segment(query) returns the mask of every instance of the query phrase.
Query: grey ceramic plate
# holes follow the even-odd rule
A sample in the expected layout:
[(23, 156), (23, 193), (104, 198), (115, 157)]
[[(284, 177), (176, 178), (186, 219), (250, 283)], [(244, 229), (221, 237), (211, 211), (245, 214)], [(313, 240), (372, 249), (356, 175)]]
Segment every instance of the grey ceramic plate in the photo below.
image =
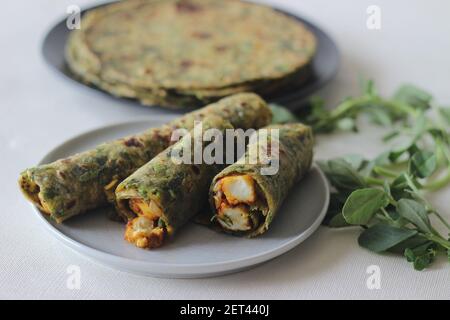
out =
[[(301, 17), (285, 11), (274, 8), (277, 10), (305, 24), (314, 34), (318, 42), (317, 53), (312, 64), (312, 73), (306, 83), (298, 84), (294, 82), (271, 95), (264, 97), (266, 100), (284, 105), (292, 109), (296, 109), (303, 106), (306, 98), (332, 80), (338, 70), (339, 62), (339, 54), (337, 46), (331, 38), (315, 24)], [(66, 41), (70, 32), (66, 25), (66, 20), (63, 19), (52, 27), (45, 37), (42, 47), (42, 51), (45, 61), (54, 69), (68, 78), (86, 87), (86, 85), (78, 80), (72, 77), (66, 65), (64, 57), (64, 49)], [(133, 100), (114, 97), (94, 87), (89, 87), (105, 94), (114, 99), (118, 99), (136, 102)], [(106, 5), (102, 4), (97, 6), (83, 10), (82, 13), (97, 7)]]
[[(318, 167), (314, 166), (307, 176), (293, 189), (267, 233), (260, 237), (253, 239), (240, 238), (216, 232), (202, 226), (191, 223), (182, 230), (166, 245), (158, 250), (148, 251), (137, 248), (123, 240), (124, 225), (108, 219), (105, 210), (92, 211), (73, 218), (62, 224), (57, 224), (49, 220), (35, 207), (35, 211), (42, 225), (55, 237), (63, 243), (81, 254), (107, 266), (127, 272), (150, 276), (172, 278), (195, 278), (222, 275), (250, 268), (281, 255), (299, 244), (312, 234), (319, 226), (324, 217), (329, 201), (329, 191), (325, 177)], [(40, 163), (47, 163), (93, 147), (103, 142), (141, 131), (161, 123), (149, 120), (108, 126), (82, 134), (62, 144), (48, 154)]]

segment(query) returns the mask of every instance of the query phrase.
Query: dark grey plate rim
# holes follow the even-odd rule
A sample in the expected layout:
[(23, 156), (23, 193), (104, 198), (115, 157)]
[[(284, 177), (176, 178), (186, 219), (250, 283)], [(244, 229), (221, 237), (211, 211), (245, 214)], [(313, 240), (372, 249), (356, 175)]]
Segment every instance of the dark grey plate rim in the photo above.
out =
[[(317, 52), (312, 63), (312, 74), (304, 84), (288, 86), (272, 95), (263, 97), (269, 102), (276, 103), (284, 105), (292, 110), (296, 110), (305, 105), (306, 99), (315, 92), (323, 87), (334, 78), (339, 68), (340, 58), (338, 47), (331, 37), (316, 24), (301, 16), (273, 6), (257, 3), (259, 5), (269, 7), (292, 18), (305, 24), (314, 34), (318, 41), (318, 45)], [(137, 100), (125, 98), (116, 97), (101, 89), (86, 84), (73, 77), (67, 69), (64, 56), (64, 47), (70, 30), (66, 26), (66, 17), (59, 20), (49, 28), (42, 42), (41, 51), (44, 61), (55, 71), (59, 74), (83, 86), (94, 90), (117, 101), (127, 101), (139, 106), (140, 104)], [(90, 10), (107, 5), (117, 1), (107, 1), (81, 10), (82, 14)], [(190, 108), (182, 108), (183, 112)], [(252, 1), (245, 1), (253, 3)]]

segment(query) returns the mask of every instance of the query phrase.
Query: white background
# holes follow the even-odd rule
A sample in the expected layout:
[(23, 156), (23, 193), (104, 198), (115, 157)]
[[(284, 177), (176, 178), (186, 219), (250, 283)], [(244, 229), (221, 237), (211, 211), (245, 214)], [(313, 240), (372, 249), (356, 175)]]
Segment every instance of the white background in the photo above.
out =
[[(64, 15), (68, 5), (76, 4), (82, 7), (93, 2), (74, 0), (48, 0), (30, 1), (2, 1), (0, 12), (0, 111), (0, 176), (2, 183), (0, 190), (1, 215), (0, 232), (0, 298), (48, 298), (52, 299), (89, 298), (209, 299), (214, 298), (228, 299), (289, 298), (299, 299), (320, 298), (368, 299), (387, 298), (450, 298), (450, 265), (442, 258), (430, 270), (416, 273), (401, 257), (375, 255), (357, 246), (356, 239), (358, 231), (334, 231), (322, 227), (307, 241), (292, 251), (255, 269), (237, 274), (216, 278), (196, 280), (173, 280), (148, 278), (126, 274), (93, 263), (64, 247), (39, 226), (29, 205), (22, 197), (15, 182), (20, 171), (35, 164), (53, 147), (74, 135), (108, 124), (145, 117), (156, 117), (164, 112), (124, 104), (65, 80), (45, 65), (40, 54), (40, 44), (48, 28)], [(382, 93), (389, 94), (400, 84), (406, 81), (422, 86), (433, 92), (440, 102), (450, 104), (449, 78), (450, 74), (450, 1), (412, 1), (369, 1), (281, 0), (271, 2), (278, 6), (301, 14), (322, 26), (337, 42), (341, 50), (342, 64), (338, 75), (333, 83), (320, 93), (332, 103), (359, 91), (359, 77), (370, 77), (375, 79)], [(322, 159), (355, 151), (371, 157), (383, 149), (379, 142), (380, 131), (373, 128), (364, 128), (364, 133), (358, 136), (347, 134), (319, 138), (316, 158)], [(382, 11), (382, 29), (377, 32), (366, 28), (366, 8), (372, 4), (379, 5)], [(373, 264), (381, 268), (381, 290), (369, 290), (366, 286), (366, 268)], [(76, 264), (81, 268), (81, 290), (67, 290), (67, 267)], [(449, 190), (432, 196), (431, 201), (450, 219)]]

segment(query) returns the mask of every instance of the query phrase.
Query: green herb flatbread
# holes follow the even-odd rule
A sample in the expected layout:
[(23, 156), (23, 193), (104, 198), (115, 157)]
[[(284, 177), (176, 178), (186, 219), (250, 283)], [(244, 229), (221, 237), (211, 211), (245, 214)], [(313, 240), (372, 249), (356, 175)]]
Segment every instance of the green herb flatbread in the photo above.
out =
[(109, 197), (113, 199), (115, 186), (170, 145), (170, 140), (173, 130), (179, 128), (192, 129), (196, 120), (204, 120), (210, 117), (219, 116), (228, 121), (235, 127), (244, 129), (261, 127), (270, 123), (271, 113), (265, 102), (258, 96), (249, 92), (228, 97), (197, 111), (189, 113), (184, 116), (158, 128), (152, 128), (140, 134), (105, 143), (92, 150), (86, 151), (52, 163), (30, 168), (21, 173), (19, 180), (20, 187), (25, 196), (44, 212), (50, 215), (55, 221), (60, 222), (80, 213), (106, 205)]

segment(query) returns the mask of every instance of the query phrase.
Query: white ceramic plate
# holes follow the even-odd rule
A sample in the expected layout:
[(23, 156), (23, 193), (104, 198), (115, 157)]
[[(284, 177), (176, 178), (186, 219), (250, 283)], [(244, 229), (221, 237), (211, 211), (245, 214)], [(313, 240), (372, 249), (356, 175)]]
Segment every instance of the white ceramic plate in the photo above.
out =
[[(92, 211), (73, 218), (59, 225), (49, 220), (36, 207), (35, 210), (41, 223), (54, 236), (63, 243), (81, 254), (110, 267), (124, 271), (148, 276), (172, 278), (194, 278), (216, 276), (239, 271), (250, 268), (281, 255), (299, 244), (312, 234), (319, 226), (325, 215), (329, 201), (328, 185), (324, 176), (318, 167), (314, 166), (307, 176), (300, 183), (294, 187), (267, 233), (255, 239), (246, 239), (219, 233), (202, 226), (190, 223), (162, 248), (152, 251), (139, 249), (123, 240), (123, 224), (108, 220), (105, 210)], [(88, 132), (67, 141), (49, 153), (40, 163), (47, 163), (93, 147), (103, 142), (115, 139), (130, 134), (137, 133), (161, 123), (148, 120), (108, 126)]]

